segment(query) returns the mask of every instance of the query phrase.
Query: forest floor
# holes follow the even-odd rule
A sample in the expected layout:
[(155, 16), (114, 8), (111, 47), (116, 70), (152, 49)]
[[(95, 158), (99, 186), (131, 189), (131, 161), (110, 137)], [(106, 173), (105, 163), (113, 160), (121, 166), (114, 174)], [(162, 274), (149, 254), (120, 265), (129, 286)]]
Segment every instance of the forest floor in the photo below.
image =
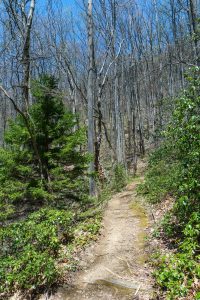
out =
[(125, 188), (125, 190), (115, 195), (109, 201), (104, 213), (103, 221), (103, 225), (100, 237), (97, 242), (87, 248), (82, 255), (80, 259), (81, 263), (81, 270), (76, 272), (71, 284), (59, 288), (56, 294), (47, 297), (43, 296), (41, 300), (47, 299), (54, 300), (80, 300), (84, 299), (93, 300), (101, 299), (118, 300), (138, 299), (142, 300), (153, 299), (153, 281), (151, 277), (151, 270), (147, 262), (150, 255), (150, 247), (146, 238), (151, 226), (150, 215), (148, 211), (142, 203), (142, 199), (136, 195), (136, 187), (143, 179), (141, 175)]

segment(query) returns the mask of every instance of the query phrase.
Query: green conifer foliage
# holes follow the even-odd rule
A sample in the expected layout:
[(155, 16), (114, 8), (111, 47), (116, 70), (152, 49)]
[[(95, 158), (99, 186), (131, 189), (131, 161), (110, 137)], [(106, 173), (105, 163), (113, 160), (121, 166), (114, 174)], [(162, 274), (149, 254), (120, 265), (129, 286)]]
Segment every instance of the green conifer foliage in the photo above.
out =
[(66, 204), (69, 199), (81, 199), (85, 192), (85, 186), (86, 177), (84, 174), (87, 167), (88, 157), (80, 150), (85, 142), (85, 128), (77, 129), (75, 116), (71, 113), (67, 111), (63, 103), (62, 98), (57, 86), (57, 82), (55, 78), (46, 74), (33, 84), (32, 92), (34, 97), (35, 103), (30, 109), (27, 118), (30, 125), (31, 131), (34, 137), (42, 165), (42, 178), (38, 162), (38, 158), (34, 150), (31, 137), (24, 120), (20, 115), (13, 121), (11, 121), (5, 136), (6, 148), (0, 148), (0, 205), (1, 209), (0, 220), (6, 219), (9, 215), (13, 213), (13, 205), (25, 202), (30, 203), (48, 203), (52, 201), (58, 203), (62, 202)]

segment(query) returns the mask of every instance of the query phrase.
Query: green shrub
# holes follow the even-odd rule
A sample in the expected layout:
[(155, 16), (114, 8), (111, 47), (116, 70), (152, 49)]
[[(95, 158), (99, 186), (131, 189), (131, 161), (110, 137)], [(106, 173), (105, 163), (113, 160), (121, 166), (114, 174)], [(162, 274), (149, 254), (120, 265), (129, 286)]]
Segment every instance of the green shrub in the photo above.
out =
[(193, 213), (190, 220), (185, 227), (181, 241), (178, 245), (178, 251), (175, 253), (162, 256), (158, 256), (155, 264), (157, 269), (154, 273), (158, 284), (165, 290), (167, 295), (166, 299), (172, 300), (181, 297), (185, 297), (189, 291), (193, 286), (195, 280), (200, 280), (200, 267), (199, 262), (200, 256), (198, 255), (200, 248), (199, 242), (200, 234), (200, 213)]
[(157, 263), (157, 269), (154, 273), (157, 282), (164, 291), (166, 291), (166, 300), (172, 300), (177, 299), (180, 297), (186, 297), (197, 275), (199, 279), (200, 269), (199, 264), (190, 256), (186, 253), (177, 253), (179, 254), (174, 254), (162, 256), (159, 256)]
[[(68, 243), (67, 238), (71, 236), (72, 229), (73, 213), (62, 210), (58, 210), (50, 208), (44, 208), (32, 214), (24, 221), (14, 223), (1, 228), (0, 229), (0, 241), (1, 245), (0, 252), (0, 292), (12, 292), (18, 289), (35, 289), (41, 286), (48, 286), (57, 280), (57, 278), (59, 271), (56, 266), (56, 259), (58, 256), (59, 250), (62, 243)], [(65, 238), (63, 241), (63, 235)]]
[(87, 218), (86, 220), (82, 222), (75, 228), (74, 233), (74, 239), (73, 243), (75, 247), (79, 246), (83, 247), (84, 246), (89, 242), (97, 239), (97, 235), (100, 229), (101, 225), (101, 221), (102, 217), (101, 214), (97, 214), (93, 217)]
[(155, 275), (158, 284), (166, 293), (166, 299), (177, 299), (183, 296), (185, 300), (191, 289), (195, 289), (194, 282), (200, 280), (199, 254), (200, 250), (199, 242), (200, 238), (200, 180), (200, 99), (200, 69), (196, 67), (187, 76), (189, 84), (187, 89), (180, 98), (176, 100), (177, 104), (168, 128), (165, 133), (165, 139), (161, 148), (155, 152), (150, 160), (149, 169), (144, 184), (140, 187), (140, 191), (147, 194), (147, 197), (153, 202), (160, 201), (167, 194), (172, 193), (176, 200), (173, 208), (169, 214), (165, 217), (161, 224), (162, 232), (165, 236), (165, 240), (173, 238), (174, 253), (158, 257), (156, 264), (157, 268)]
[(114, 168), (113, 180), (112, 183), (113, 189), (117, 192), (121, 191), (126, 185), (127, 183), (127, 172), (123, 165), (119, 164), (116, 164)]
[(165, 198), (167, 194), (171, 193), (171, 194), (176, 192), (177, 184), (176, 178), (178, 175), (178, 171), (179, 167), (178, 164), (174, 163), (166, 163), (166, 162), (162, 160), (157, 163), (156, 164), (151, 166), (145, 177), (145, 181), (140, 186), (139, 184), (138, 191), (139, 193), (147, 196), (148, 200), (152, 203), (156, 203), (161, 201)]
[(58, 271), (56, 268), (54, 259), (51, 257), (47, 251), (41, 252), (36, 251), (34, 247), (28, 244), (23, 250), (17, 257), (10, 256), (1, 258), (0, 269), (0, 284), (1, 282), (0, 291), (2, 293), (11, 293), (19, 289), (22, 290), (27, 289), (34, 290), (45, 285), (47, 287), (54, 283), (57, 279), (58, 275)]

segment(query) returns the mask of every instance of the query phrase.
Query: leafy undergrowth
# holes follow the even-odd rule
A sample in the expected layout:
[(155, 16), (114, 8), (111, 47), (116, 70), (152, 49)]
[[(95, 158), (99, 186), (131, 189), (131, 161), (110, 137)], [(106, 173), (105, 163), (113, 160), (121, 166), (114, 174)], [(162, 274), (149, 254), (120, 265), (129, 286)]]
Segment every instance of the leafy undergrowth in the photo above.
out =
[[(0, 280), (0, 296), (4, 299), (17, 291), (27, 292), (32, 295), (43, 289), (49, 288), (67, 275), (65, 270), (73, 270), (77, 267), (76, 253), (81, 250), (91, 241), (96, 239), (101, 225), (101, 203), (108, 199), (113, 192), (119, 191), (126, 185), (127, 179), (126, 171), (120, 164), (114, 167), (112, 180), (103, 188), (99, 188), (100, 196), (96, 198), (90, 198), (88, 188), (89, 183), (88, 164), (92, 158), (86, 153), (86, 130), (77, 126), (78, 117), (67, 111), (62, 100), (62, 94), (59, 90), (57, 80), (52, 76), (44, 75), (33, 83), (32, 92), (34, 99), (34, 104), (30, 107), (28, 115), (18, 115), (15, 120), (10, 122), (5, 135), (5, 147), (0, 147)], [(91, 174), (97, 179), (97, 174)]]
[(65, 232), (66, 236), (70, 236), (73, 217), (72, 212), (63, 211), (59, 211), (55, 209), (45, 208), (32, 214), (24, 221), (14, 223), (0, 229), (0, 235), (1, 245), (0, 254), (1, 258), (0, 265), (0, 292), (5, 294), (14, 292), (18, 289), (35, 289), (36, 285), (38, 287), (45, 285), (49, 286), (55, 281), (59, 271), (54, 261), (58, 254), (61, 242), (61, 237), (59, 237), (59, 232)]
[(187, 78), (189, 82), (188, 88), (177, 101), (177, 105), (168, 128), (164, 134), (165, 139), (161, 147), (152, 154), (149, 163), (149, 169), (146, 176), (145, 181), (139, 188), (139, 193), (146, 195), (148, 200), (152, 203), (158, 203), (167, 197), (167, 195), (173, 196), (175, 202), (172, 209), (167, 213), (154, 233), (155, 236), (165, 242), (166, 249), (153, 257), (152, 261), (155, 267), (154, 275), (156, 279), (157, 284), (161, 289), (166, 300), (182, 299), (200, 299), (200, 205), (199, 201), (200, 197), (200, 135), (200, 85), (199, 68), (195, 68)]
[(16, 221), (0, 227), (0, 239), (1, 243), (0, 254), (0, 298), (5, 299), (16, 292), (20, 291), (25, 294), (34, 295), (50, 288), (58, 282), (68, 280), (69, 271), (75, 271), (79, 264), (79, 254), (90, 242), (96, 241), (101, 227), (103, 203), (110, 198), (113, 193), (123, 188), (127, 181), (124, 175), (123, 183), (118, 184), (120, 174), (124, 172), (120, 167), (118, 167), (113, 181), (105, 185), (98, 198), (88, 199), (87, 203), (77, 204), (69, 210), (61, 209), (49, 206), (41, 208), (30, 214), (23, 220)]
[(155, 204), (160, 202), (165, 199), (168, 194), (173, 194), (177, 187), (177, 180), (176, 180), (179, 175), (179, 167), (178, 162), (169, 162), (171, 161), (166, 162), (165, 157), (167, 150), (165, 147), (163, 147), (153, 153), (152, 153), (149, 159), (148, 169), (145, 176), (145, 180), (144, 184), (138, 186), (137, 190), (139, 194), (145, 195), (149, 202)]
[[(194, 213), (191, 219), (183, 231), (182, 236), (178, 236), (171, 230), (176, 230), (176, 225), (170, 223), (171, 219), (168, 218), (161, 223), (161, 229), (165, 232), (164, 239), (169, 238), (168, 245), (169, 249), (167, 248), (164, 250), (165, 254), (158, 253), (152, 256), (152, 262), (155, 268), (154, 274), (157, 283), (162, 289), (167, 299), (199, 299), (200, 283), (200, 264), (199, 247), (200, 221), (198, 213)], [(172, 244), (173, 248), (171, 249)]]
[(96, 239), (101, 225), (101, 213), (99, 212), (92, 217), (88, 217), (87, 213), (82, 213), (81, 221), (77, 221), (75, 214), (70, 211), (61, 210), (50, 208), (43, 208), (38, 211), (30, 215), (26, 220), (14, 223), (0, 229), (0, 238), (1, 242), (0, 255), (0, 295), (5, 298), (9, 295), (19, 290), (31, 293), (35, 292), (43, 288), (47, 289), (55, 283), (62, 277), (63, 269), (62, 262), (68, 259), (67, 269), (72, 271), (75, 267), (75, 263), (73, 259), (73, 254), (78, 248), (82, 248), (91, 241)]

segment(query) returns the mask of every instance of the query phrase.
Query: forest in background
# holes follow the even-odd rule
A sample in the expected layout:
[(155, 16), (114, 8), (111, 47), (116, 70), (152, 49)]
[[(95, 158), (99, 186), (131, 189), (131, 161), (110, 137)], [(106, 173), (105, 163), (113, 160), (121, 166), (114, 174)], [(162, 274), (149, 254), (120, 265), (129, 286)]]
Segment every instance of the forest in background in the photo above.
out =
[[(63, 260), (61, 248), (67, 245), (68, 256), (73, 252), (72, 247), (84, 245), (88, 240), (93, 239), (100, 226), (99, 204), (114, 190), (120, 190), (126, 182), (127, 173), (136, 174), (138, 159), (154, 148), (162, 146), (154, 160), (158, 169), (152, 174), (150, 162), (150, 184), (146, 179), (146, 186), (140, 189), (150, 194), (151, 201), (163, 199), (165, 194), (179, 190), (185, 206), (176, 208), (178, 212), (173, 214), (173, 221), (179, 228), (179, 240), (185, 241), (185, 236), (192, 238), (185, 228), (194, 221), (197, 226), (194, 239), (187, 243), (195, 245), (192, 249), (187, 249), (184, 259), (178, 257), (172, 258), (180, 262), (179, 271), (183, 263), (189, 268), (174, 282), (166, 279), (176, 275), (165, 273), (165, 267), (169, 262), (162, 262), (157, 276), (161, 286), (170, 290), (170, 297), (185, 296), (194, 279), (199, 277), (199, 268), (191, 280), (191, 274), (196, 267), (199, 240), (199, 216), (193, 215), (194, 211), (199, 213), (199, 170), (195, 169), (199, 162), (199, 89), (200, 41), (199, 21), (200, 5), (199, 0), (180, 0), (122, 1), (114, 0), (78, 1), (76, 11), (69, 11), (64, 0), (42, 2), (38, 0), (2, 0), (0, 4), (0, 90), (1, 102), (0, 139), (1, 143), (0, 158), (0, 221), (2, 225), (0, 235), (2, 246), (0, 253), (0, 292), (4, 297), (18, 289), (27, 289), (33, 293), (56, 282), (59, 272), (54, 260)], [(85, 239), (77, 234), (79, 228), (85, 232)], [(178, 285), (188, 285), (176, 295)], [(163, 139), (170, 145), (175, 145), (173, 149), (162, 144)], [(163, 157), (171, 162), (170, 167), (163, 161)], [(164, 175), (164, 187), (160, 175), (162, 171)], [(186, 262), (192, 261), (194, 265), (188, 266)], [(164, 129), (167, 133), (167, 137), (162, 134)], [(186, 119), (189, 127), (184, 127)], [(68, 268), (73, 268), (74, 261)], [(174, 193), (179, 200), (179, 194)]]
[[(81, 124), (86, 125), (89, 121), (88, 110), (94, 121), (94, 128), (90, 134), (95, 145), (96, 163), (96, 169), (101, 160), (101, 145), (108, 155), (108, 160), (111, 158), (119, 163), (126, 164), (126, 159), (134, 165), (137, 152), (145, 154), (145, 143), (156, 144), (159, 138), (159, 134), (172, 110), (174, 104), (173, 97), (187, 85), (184, 75), (185, 70), (197, 64), (199, 55), (198, 26), (199, 1), (183, 1), (179, 0), (163, 1), (153, 1), (94, 1), (93, 6), (91, 30), (93, 39), (89, 53), (88, 46), (87, 4), (80, 1), (77, 5), (78, 13), (68, 12), (65, 2), (59, 1), (48, 1), (41, 3), (37, 1), (2, 1), (1, 8), (1, 78), (2, 86), (13, 98), (18, 108), (23, 109), (31, 105), (34, 101), (29, 89), (32, 80), (45, 73), (52, 74), (56, 77), (66, 105), (73, 113), (79, 114)], [(7, 125), (8, 118), (16, 115), (16, 110), (1, 88), (2, 99), (1, 106), (2, 115), (1, 122), (1, 140), (3, 144), (3, 135)], [(89, 106), (87, 93), (88, 79), (89, 59), (92, 60), (91, 65), (94, 95), (93, 103)]]

